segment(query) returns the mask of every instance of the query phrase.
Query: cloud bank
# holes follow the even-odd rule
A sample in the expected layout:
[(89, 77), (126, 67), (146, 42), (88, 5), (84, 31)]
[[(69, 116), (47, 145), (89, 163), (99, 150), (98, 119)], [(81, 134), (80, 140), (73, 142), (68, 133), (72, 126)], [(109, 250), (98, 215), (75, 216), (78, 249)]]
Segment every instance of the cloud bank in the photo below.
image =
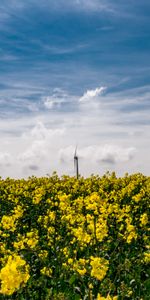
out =
[[(113, 145), (109, 145), (108, 144), (101, 146), (97, 145), (85, 147), (78, 150), (78, 155), (79, 159), (84, 160), (86, 160), (87, 163), (91, 162), (98, 163), (102, 162), (108, 164), (116, 164), (119, 162), (127, 162), (134, 158), (135, 152), (136, 154), (136, 149), (133, 147), (125, 148)], [(67, 163), (73, 159), (73, 157), (75, 149), (72, 145), (68, 147), (60, 150), (59, 153), (60, 160)]]
[[(78, 154), (83, 175), (87, 176), (93, 172), (97, 172), (100, 165), (103, 172), (109, 169), (121, 172), (131, 170), (142, 170), (141, 158), (141, 153), (144, 153), (142, 160), (145, 166), (148, 148), (149, 125), (141, 125), (141, 120), (148, 120), (149, 116), (147, 105), (150, 92), (148, 87), (141, 89), (132, 89), (125, 93), (117, 92), (113, 93), (109, 87), (97, 86), (99, 87), (88, 89), (80, 95), (74, 95), (57, 87), (47, 96), (47, 90), (44, 96), (39, 96), (38, 108), (32, 115), (26, 114), (22, 119), (16, 108), (15, 119), (8, 119), (7, 123), (4, 118), (0, 121), (1, 135), (3, 142), (0, 149), (0, 159), (1, 171), (3, 176), (14, 176), (14, 167), (16, 177), (26, 177), (32, 174), (39, 175), (43, 175), (57, 170), (59, 174), (66, 173), (74, 175), (73, 164), (73, 158), (76, 145), (78, 145)], [(142, 101), (142, 110), (139, 109)], [(132, 120), (134, 125), (129, 124)], [(12, 102), (13, 106), (16, 102)]]

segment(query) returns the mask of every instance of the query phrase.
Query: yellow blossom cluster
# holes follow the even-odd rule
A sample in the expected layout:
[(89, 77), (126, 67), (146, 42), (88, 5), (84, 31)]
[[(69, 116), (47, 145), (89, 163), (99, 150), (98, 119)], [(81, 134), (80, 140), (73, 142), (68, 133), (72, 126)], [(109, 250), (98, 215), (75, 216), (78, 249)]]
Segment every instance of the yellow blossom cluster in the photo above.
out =
[(34, 230), (33, 230), (29, 232), (28, 232), (24, 235), (18, 234), (17, 237), (17, 242), (16, 240), (13, 244), (14, 248), (19, 250), (24, 249), (28, 247), (32, 249), (37, 245), (38, 241), (38, 230), (36, 229)]
[(108, 260), (105, 259), (100, 257), (93, 257), (92, 255), (91, 259), (90, 264), (92, 268), (91, 271), (91, 276), (97, 278), (95, 279), (102, 280), (106, 275), (107, 271), (109, 267), (109, 263)]
[(16, 229), (17, 224), (17, 220), (22, 217), (23, 213), (23, 209), (22, 206), (18, 205), (18, 206), (14, 208), (13, 213), (14, 214), (8, 215), (3, 215), (3, 216), (1, 220), (0, 224), (4, 230), (10, 230), (8, 231), (14, 232)]
[(33, 203), (38, 205), (41, 201), (44, 195), (45, 195), (45, 191), (43, 187), (38, 187), (40, 188), (36, 188), (34, 193), (33, 197), (32, 201), (33, 199)]
[(143, 213), (140, 218), (141, 226), (144, 226), (148, 224), (148, 217), (147, 213)]
[(52, 277), (52, 269), (47, 267), (43, 267), (41, 270), (41, 274), (48, 276), (48, 277)]
[(134, 227), (131, 223), (131, 219), (127, 219), (125, 220), (126, 222), (126, 228), (125, 237), (127, 241), (127, 243), (131, 243), (133, 239), (136, 239), (137, 237), (137, 235), (135, 225)]
[(97, 300), (117, 300), (118, 298), (118, 296), (114, 296), (114, 298), (112, 295), (112, 298), (109, 294), (105, 297), (104, 297), (99, 294), (98, 293)]
[(149, 262), (150, 264), (150, 252), (145, 252), (144, 255), (144, 262), (148, 264)]
[(13, 256), (9, 256), (6, 265), (2, 268), (0, 272), (1, 288), (0, 293), (4, 294), (5, 295), (10, 295), (12, 294), (23, 285), (27, 282), (30, 276), (29, 273), (29, 267), (23, 259), (19, 256), (14, 254)]

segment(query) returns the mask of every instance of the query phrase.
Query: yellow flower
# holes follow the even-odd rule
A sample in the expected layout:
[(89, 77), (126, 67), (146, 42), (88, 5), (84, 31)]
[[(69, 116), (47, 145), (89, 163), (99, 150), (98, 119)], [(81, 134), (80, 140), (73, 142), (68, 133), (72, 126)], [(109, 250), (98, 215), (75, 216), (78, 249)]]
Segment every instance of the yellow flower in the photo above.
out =
[(88, 260), (81, 258), (80, 259), (75, 261), (73, 265), (73, 270), (77, 271), (81, 276), (84, 276), (87, 271), (86, 269), (86, 265), (88, 262)]
[(91, 260), (90, 264), (92, 268), (91, 272), (91, 276), (94, 277), (99, 280), (102, 280), (105, 276), (107, 272), (109, 263), (108, 260), (104, 259), (105, 258), (95, 257), (91, 256)]
[(43, 267), (45, 268), (41, 269), (41, 274), (45, 275), (49, 277), (52, 277), (52, 269), (51, 268)]
[(1, 284), (1, 288), (0, 293), (7, 295), (12, 295), (16, 290), (20, 288), (21, 285), (26, 283), (28, 280), (30, 276), (29, 273), (29, 267), (23, 259), (19, 256), (15, 254), (14, 255), (10, 255), (6, 264), (1, 270), (0, 275)]
[(38, 255), (40, 258), (45, 259), (48, 255), (48, 251), (45, 250), (41, 250), (39, 254)]
[(144, 262), (146, 263), (150, 263), (150, 252), (145, 252), (144, 255)]
[(35, 195), (33, 197), (33, 203), (35, 204), (39, 204), (45, 194), (45, 191), (43, 187), (40, 187), (35, 190)]
[(38, 231), (35, 229), (31, 231), (26, 233), (26, 236), (25, 236), (18, 234), (17, 239), (17, 241), (13, 243), (15, 249), (25, 249), (26, 247), (27, 246), (32, 249), (35, 248), (38, 242)]
[(140, 218), (141, 226), (144, 225), (144, 226), (147, 225), (148, 221), (148, 218), (147, 213), (143, 213), (145, 214), (142, 214)]
[(84, 269), (79, 269), (78, 267), (77, 272), (82, 276), (84, 276), (86, 272), (86, 271), (85, 267)]
[(17, 221), (21, 216), (22, 218), (23, 213), (23, 209), (20, 205), (16, 206), (14, 210), (12, 215), (3, 215), (1, 222), (1, 225), (4, 230), (8, 230), (12, 232), (14, 232), (16, 229)]
[(71, 258), (68, 259), (68, 264), (71, 265), (73, 264), (73, 259)]
[(16, 227), (15, 225), (15, 221), (16, 221), (14, 216), (12, 215), (13, 216), (8, 216), (4, 215), (2, 218), (1, 223), (3, 229), (13, 231), (11, 232), (15, 231)]
[(80, 243), (81, 245), (85, 245), (90, 243), (91, 239), (91, 235), (84, 231), (85, 230), (81, 227), (76, 227), (78, 228), (73, 228), (72, 231), (74, 235)]
[(126, 229), (125, 238), (128, 244), (129, 244), (131, 243), (133, 239), (137, 239), (137, 235), (136, 231), (135, 226), (134, 227), (131, 223), (131, 220), (130, 219), (126, 219), (126, 223), (127, 225)]
[(97, 296), (97, 300), (117, 300), (118, 298), (118, 296), (114, 296), (114, 298), (112, 295), (112, 297), (108, 294), (106, 297), (106, 298), (102, 296), (99, 294)]

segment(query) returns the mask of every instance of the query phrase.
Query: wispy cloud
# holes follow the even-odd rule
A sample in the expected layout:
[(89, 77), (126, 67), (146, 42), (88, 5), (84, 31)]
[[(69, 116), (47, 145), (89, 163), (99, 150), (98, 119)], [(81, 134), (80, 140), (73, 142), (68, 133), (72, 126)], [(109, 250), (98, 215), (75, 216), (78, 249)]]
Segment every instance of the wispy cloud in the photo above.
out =
[(29, 2), (25, 2), (22, 0), (19, 1), (19, 2), (16, 0), (6, 0), (5, 3), (6, 4), (1, 4), (1, 8), (5, 8), (4, 7), (14, 10), (20, 10), (20, 11), (28, 7), (33, 6), (47, 8), (51, 7), (51, 9), (80, 9), (80, 10), (84, 9), (92, 10), (94, 11), (98, 9), (101, 10), (110, 10), (112, 5), (111, 6), (111, 2), (107, 0), (100, 0), (102, 1), (96, 0), (72, 0), (68, 1), (62, 0), (57, 0), (57, 2), (55, 2), (51, 0), (44, 0), (41, 2), (36, 3), (38, 2), (36, 0), (32, 0)]
[(56, 13), (56, 12), (61, 14), (65, 12), (68, 13), (68, 12), (79, 13), (107, 13), (113, 15), (117, 13), (119, 11), (123, 11), (121, 4), (115, 5), (113, 1), (109, 0), (71, 0), (70, 1), (62, 0), (52, 1), (54, 0), (45, 0), (41, 1), (33, 0), (28, 1), (20, 0), (21, 1), (13, 0), (5, 0), (5, 3), (0, 3), (1, 14), (3, 21), (8, 21), (14, 16), (18, 18), (20, 13), (21, 14), (22, 14), (27, 11), (28, 12), (29, 10), (34, 8), (35, 11), (41, 10), (42, 12), (46, 10), (48, 12), (51, 14), (51, 12)]
[(71, 99), (73, 102), (73, 96), (69, 95), (68, 93), (61, 89), (55, 88), (52, 94), (53, 95), (48, 96), (44, 96), (42, 99), (42, 101), (44, 105), (47, 109), (52, 109), (54, 108), (59, 109), (63, 109), (63, 107), (66, 103), (67, 105), (67, 110), (69, 110), (69, 104), (71, 103)]
[[(72, 0), (68, 1), (62, 0), (58, 0), (54, 2), (55, 1), (49, 0), (47, 1), (43, 0), (41, 4), (39, 5), (44, 6), (50, 5), (51, 8), (56, 9), (67, 10), (92, 11), (112, 11), (112, 4), (110, 1), (106, 0), (100, 0), (102, 1), (96, 0)], [(35, 1), (36, 0), (32, 1), (35, 2)]]
[(104, 94), (103, 93), (106, 89), (106, 87), (99, 87), (93, 90), (86, 90), (88, 91), (84, 93), (82, 97), (80, 97), (79, 102), (86, 102), (94, 100), (92, 99), (97, 99), (100, 95)]
[(100, 11), (107, 11), (112, 12), (112, 8), (110, 2), (109, 2), (105, 0), (100, 0), (102, 1), (96, 0), (92, 0), (94, 1), (88, 0), (74, 0), (70, 1), (72, 6), (77, 9), (83, 10)]

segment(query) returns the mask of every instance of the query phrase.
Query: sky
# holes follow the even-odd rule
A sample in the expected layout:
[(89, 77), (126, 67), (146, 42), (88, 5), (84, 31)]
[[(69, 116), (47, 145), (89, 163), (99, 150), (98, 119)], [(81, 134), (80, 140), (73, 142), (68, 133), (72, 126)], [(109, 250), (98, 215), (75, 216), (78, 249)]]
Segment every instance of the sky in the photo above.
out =
[(150, 1), (146, 0), (52, 0), (0, 0), (0, 145), (0, 177), (25, 178), (32, 176), (44, 176), (51, 175), (55, 170), (59, 175), (66, 174), (71, 176), (75, 175), (73, 159), (76, 146), (79, 159), (79, 173), (85, 177), (95, 174), (102, 175), (107, 172), (115, 171), (118, 176), (122, 176), (126, 173), (142, 173), (149, 176), (150, 158), (150, 55)]

